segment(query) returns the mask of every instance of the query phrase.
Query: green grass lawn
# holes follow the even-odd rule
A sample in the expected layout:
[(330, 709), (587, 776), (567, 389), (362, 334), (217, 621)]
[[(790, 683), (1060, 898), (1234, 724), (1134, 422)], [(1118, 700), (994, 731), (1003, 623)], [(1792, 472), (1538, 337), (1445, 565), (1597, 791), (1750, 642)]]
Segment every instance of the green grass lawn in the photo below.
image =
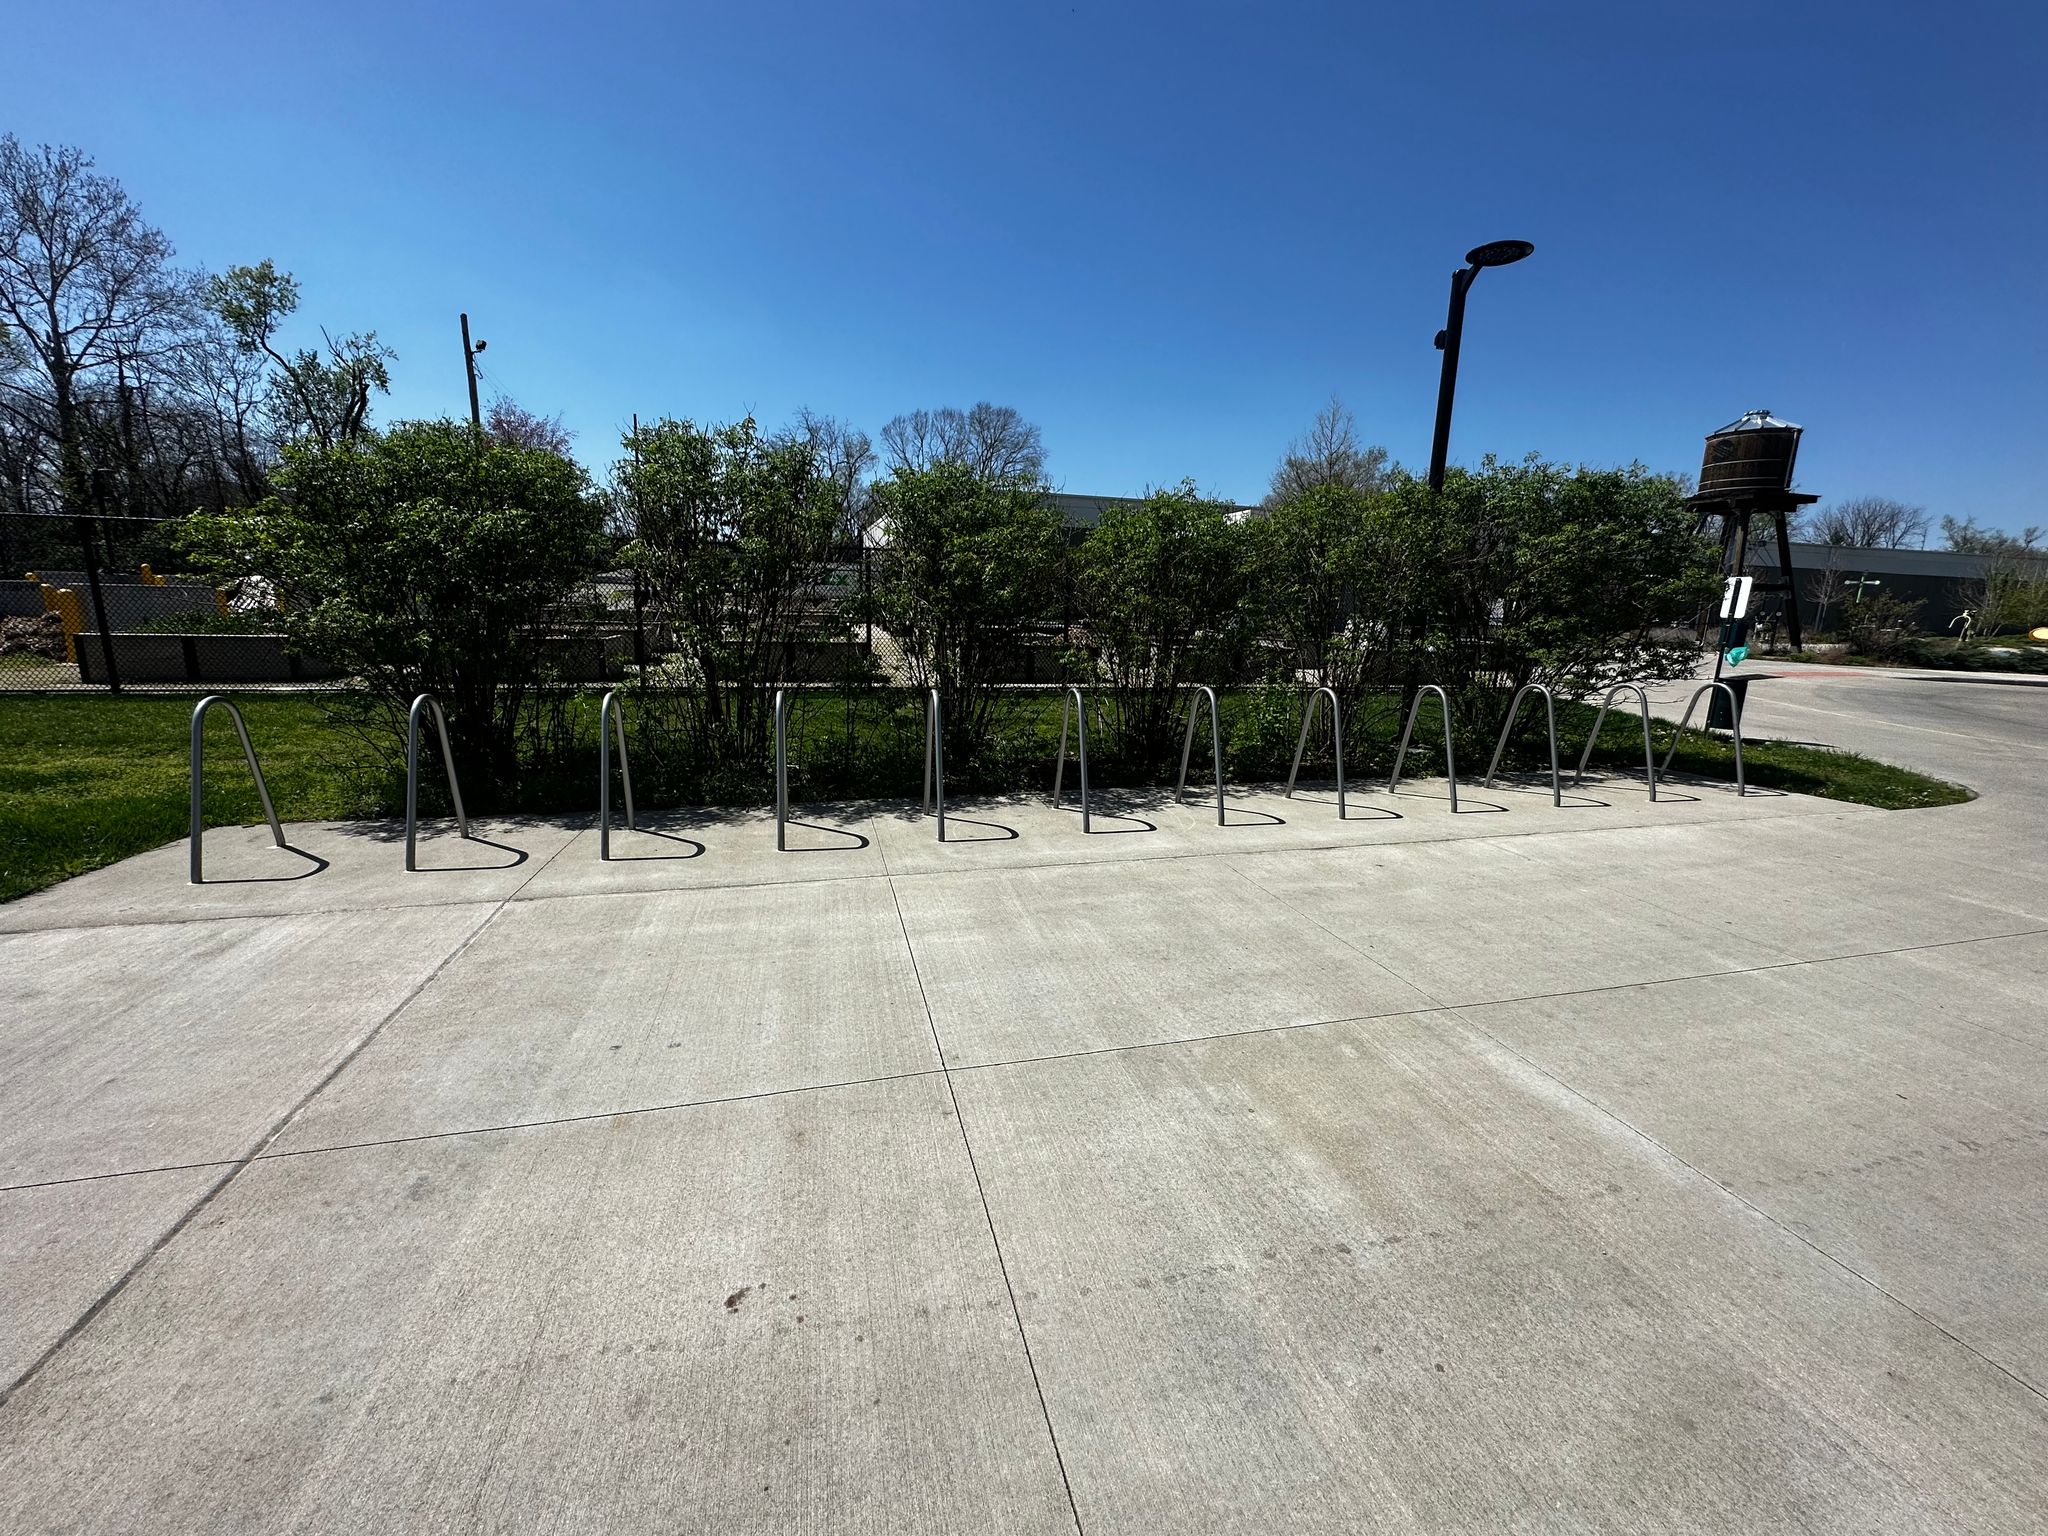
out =
[[(187, 835), (190, 697), (0, 696), (0, 902)], [(403, 788), (354, 733), (330, 720), (326, 700), (282, 694), (239, 698), (281, 818), (318, 820), (395, 814)], [(1972, 798), (1963, 787), (1850, 754), (1789, 743), (1753, 742), (1744, 747), (1750, 784), (1894, 809), (1952, 804)], [(262, 811), (227, 717), (218, 709), (209, 716), (205, 779), (207, 824), (257, 823)], [(1012, 707), (1028, 717), (1033, 748), (1003, 770), (1021, 787), (1046, 788), (1058, 719), (1057, 698), (1019, 696)], [(595, 703), (588, 700), (590, 771), (560, 773), (522, 810), (589, 811), (594, 799)], [(806, 717), (792, 759), (823, 760), (843, 746), (847, 719), (832, 695), (820, 695)], [(900, 754), (906, 793), (914, 794), (918, 729), (913, 710), (861, 731), (860, 751)], [(1691, 732), (1673, 764), (1675, 772), (1732, 780), (1732, 753), (1728, 743)], [(1640, 728), (1626, 716), (1610, 717), (1593, 761), (1599, 767), (1641, 772)], [(1558, 711), (1567, 764), (1574, 764), (1593, 712), (1571, 705)], [(1510, 767), (1535, 768), (1542, 745), (1525, 740), (1510, 757)], [(1362, 783), (1373, 760), (1372, 741), (1346, 748)], [(1429, 742), (1436, 715), (1425, 709), (1417, 739)], [(1654, 731), (1660, 765), (1671, 728), (1660, 723)], [(1226, 735), (1240, 699), (1225, 696)], [(1464, 770), (1475, 777), (1484, 768), (1483, 756)], [(1390, 754), (1391, 742), (1377, 744), (1380, 760)], [(1292, 738), (1282, 744), (1281, 777)], [(1392, 733), (1389, 721), (1367, 734)]]
[[(0, 902), (187, 835), (191, 699), (167, 697), (0, 697)], [(295, 820), (347, 817), (366, 810), (345, 771), (356, 745), (327, 724), (317, 699), (280, 695), (239, 699), (280, 816)], [(209, 825), (259, 822), (262, 810), (228, 716), (217, 708), (209, 713), (204, 795)]]

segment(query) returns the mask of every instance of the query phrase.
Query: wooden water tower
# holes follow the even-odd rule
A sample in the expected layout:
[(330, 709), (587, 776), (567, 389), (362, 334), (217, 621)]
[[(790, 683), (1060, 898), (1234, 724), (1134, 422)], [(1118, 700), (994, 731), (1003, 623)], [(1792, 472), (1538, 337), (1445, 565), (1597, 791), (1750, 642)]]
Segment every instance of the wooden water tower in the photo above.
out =
[(1762, 517), (1773, 527), (1777, 546), (1776, 579), (1754, 581), (1754, 592), (1782, 594), (1782, 607), (1793, 649), (1803, 649), (1797, 583), (1791, 555), (1789, 522), (1799, 509), (1820, 499), (1818, 495), (1794, 492), (1791, 488), (1802, 427), (1773, 417), (1767, 409), (1756, 409), (1707, 436), (1697, 492), (1686, 500), (1698, 515), (1697, 531), (1705, 532), (1716, 518), (1720, 521), (1721, 567), (1724, 576), (1749, 575), (1751, 521)]

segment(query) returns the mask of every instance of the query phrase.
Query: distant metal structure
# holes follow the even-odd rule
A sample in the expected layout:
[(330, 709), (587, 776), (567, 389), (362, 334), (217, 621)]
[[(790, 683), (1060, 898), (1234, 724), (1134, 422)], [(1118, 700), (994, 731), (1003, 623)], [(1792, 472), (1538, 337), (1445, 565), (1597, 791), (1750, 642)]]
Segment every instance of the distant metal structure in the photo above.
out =
[(1324, 699), (1328, 700), (1335, 759), (1337, 800), (1340, 821), (1345, 818), (1345, 781), (1342, 752), (1344, 734), (1340, 706), (1337, 696), (1331, 688), (1325, 686), (1314, 689), (1306, 703), (1293, 761), (1284, 797), (1291, 800), (1318, 704)]
[(1076, 732), (1083, 832), (1091, 830), (1091, 812), (1086, 739), (1086, 711), (1084, 697), (1078, 687), (1068, 686), (1063, 701), (1058, 763), (1052, 795), (1052, 804), (1056, 809), (1060, 805), (1064, 771), (1066, 765), (1069, 718), (1071, 712)]
[(190, 734), (190, 771), (189, 884), (204, 884), (202, 872), (204, 719), (209, 709), (217, 705), (226, 709), (237, 734), (273, 836), (275, 846), (283, 850), (287, 845), (241, 713), (231, 701), (221, 695), (209, 695), (199, 700), (193, 709)]
[(943, 722), (939, 689), (928, 689), (926, 746), (924, 768), (924, 782), (921, 809), (929, 814), (936, 804), (937, 840), (942, 843), (946, 840), (946, 821), (943, 770)]
[(1651, 736), (1651, 716), (1646, 692), (1641, 685), (1624, 683), (1611, 687), (1603, 698), (1587, 740), (1574, 780), (1575, 786), (1581, 783), (1606, 715), (1615, 695), (1633, 691), (1639, 699), (1649, 795), (1651, 802), (1657, 801), (1657, 772)]
[[(1756, 582), (1755, 591), (1782, 594), (1782, 609), (1793, 649), (1803, 649), (1796, 574), (1792, 559), (1789, 523), (1800, 509), (1819, 500), (1820, 496), (1791, 490), (1802, 428), (1759, 407), (1707, 436), (1697, 490), (1685, 503), (1697, 515), (1696, 531), (1703, 533), (1718, 519), (1723, 577), (1747, 575), (1752, 521), (1761, 518), (1769, 524), (1776, 540), (1778, 568), (1774, 578)], [(1697, 631), (1704, 638), (1708, 616), (1703, 609)]]
[(610, 836), (612, 827), (610, 754), (614, 736), (616, 737), (627, 830), (637, 830), (637, 821), (619, 690), (610, 690), (603, 696), (600, 712), (600, 802), (599, 807), (600, 861), (610, 861)]
[(1226, 825), (1224, 790), (1217, 697), (1214, 688), (1206, 685), (1191, 685), (1194, 695), (1190, 702), (1188, 721), (1176, 799), (1184, 802), (1192, 747), (1202, 705), (1206, 701), (1211, 729), (1216, 801), (1216, 819), (1219, 826)]
[(1390, 794), (1395, 790), (1404, 767), (1406, 754), (1419, 711), (1426, 693), (1434, 693), (1440, 701), (1442, 718), (1451, 811), (1455, 814), (1458, 808), (1458, 790), (1453, 740), (1451, 708), (1446, 691), (1440, 685), (1424, 684), (1418, 688), (1408, 713), (1396, 752), (1388, 783)]
[(1518, 689), (1512, 700), (1486, 774), (1482, 782), (1484, 787), (1491, 788), (1503, 753), (1517, 719), (1523, 699), (1531, 693), (1540, 694), (1545, 704), (1551, 778), (1554, 806), (1561, 808), (1561, 780), (1554, 698), (1550, 689), (1542, 684), (1528, 683)]
[(457, 818), (460, 837), (468, 839), (471, 834), (454, 764), (443, 709), (432, 694), (423, 693), (415, 698), (409, 712), (407, 739), (407, 781), (406, 804), (405, 868), (409, 872), (416, 871), (417, 794), (420, 723), (423, 708), (430, 710), (439, 740), (447, 781)]
[(1737, 691), (1726, 682), (1709, 681), (1696, 688), (1690, 696), (1675, 731), (1663, 765), (1663, 772), (1668, 776), (1681, 736), (1688, 726), (1699, 700), (1718, 691), (1726, 701), (1728, 713), (1732, 721), (1732, 738), (1735, 774), (1739, 797), (1746, 796), (1746, 783), (1742, 752), (1741, 699)]

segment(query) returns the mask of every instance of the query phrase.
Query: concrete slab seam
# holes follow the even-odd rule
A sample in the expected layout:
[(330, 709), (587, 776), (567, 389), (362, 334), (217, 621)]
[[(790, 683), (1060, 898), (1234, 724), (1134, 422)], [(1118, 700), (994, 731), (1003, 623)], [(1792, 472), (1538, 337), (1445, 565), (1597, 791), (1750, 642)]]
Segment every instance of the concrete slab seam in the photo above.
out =
[(917, 986), (940, 1063), (940, 1069), (982, 1207), (993, 1250), (1038, 1402), (1077, 1536), (1083, 1536), (1084, 1528), (1036, 1363), (976, 1159), (972, 1142), (945, 1057), (943, 1045), (925, 991), (914, 947), (892, 878), (890, 890)]
[[(500, 901), (389, 1010), (351, 1046), (325, 1075), (274, 1121), (243, 1156), (235, 1160), (107, 1289), (16, 1377), (0, 1387), (0, 1410), (21, 1387), (29, 1383), (75, 1338), (84, 1331), (171, 1242), (274, 1141), (310, 1103), (346, 1070), (395, 1018), (414, 1002), (450, 964), (470, 947), (504, 909), (511, 897)], [(559, 849), (532, 872), (536, 875), (560, 853)]]
[[(1662, 1154), (1763, 1221), (1887, 1299), (1961, 1349), (2003, 1375), (2046, 1404), (2048, 1393), (2012, 1368), (1987, 1355), (1939, 1322), (1809, 1237), (1786, 1224), (1731, 1187), (1711, 1175), (1592, 1096), (1554, 1074), (1469, 1017), (1460, 1022), (1537, 1074)], [(1466, 1004), (1444, 1010), (1453, 1015), (1461, 1015), (1493, 1004)]]

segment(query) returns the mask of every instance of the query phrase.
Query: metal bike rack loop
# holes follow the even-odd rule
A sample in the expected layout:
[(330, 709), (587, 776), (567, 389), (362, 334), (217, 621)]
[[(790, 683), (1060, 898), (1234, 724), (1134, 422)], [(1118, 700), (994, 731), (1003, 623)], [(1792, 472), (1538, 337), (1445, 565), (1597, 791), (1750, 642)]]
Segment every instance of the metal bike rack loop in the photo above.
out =
[(202, 884), (202, 849), (203, 821), (202, 800), (203, 728), (206, 712), (215, 705), (226, 707), (238, 736), (276, 846), (281, 849), (287, 846), (241, 713), (231, 701), (220, 695), (210, 695), (198, 700), (192, 715), (190, 745), (190, 821), (189, 884)]
[(1505, 747), (1517, 718), (1523, 698), (1533, 692), (1541, 695), (1545, 704), (1554, 806), (1561, 807), (1561, 781), (1554, 699), (1550, 689), (1541, 684), (1531, 683), (1520, 687), (1513, 698), (1482, 786), (1491, 789)]
[(1618, 694), (1632, 691), (1637, 694), (1640, 706), (1644, 748), (1650, 801), (1655, 802), (1657, 798), (1657, 772), (1651, 738), (1651, 719), (1647, 695), (1642, 685), (1623, 683), (1610, 688), (1603, 698), (1587, 741), (1574, 780), (1575, 786), (1583, 781), (1583, 776), (1613, 698)]
[(1727, 697), (1731, 720), (1736, 782), (1739, 797), (1747, 795), (1742, 751), (1741, 705), (1735, 690), (1725, 681), (1713, 680), (1700, 685), (1691, 695), (1679, 722), (1662, 768), (1667, 777), (1681, 737), (1700, 698), (1718, 689)]
[(600, 860), (610, 860), (611, 806), (611, 746), (616, 736), (625, 811), (625, 827), (637, 831), (637, 821), (619, 690), (611, 690), (603, 696), (600, 713)]
[(788, 814), (787, 724), (790, 706), (793, 701), (788, 690), (778, 689), (773, 698), (774, 763), (776, 820), (776, 844), (778, 851), (786, 851), (786, 829)]
[(1217, 698), (1214, 689), (1206, 685), (1190, 685), (1196, 696), (1191, 700), (1176, 800), (1184, 800), (1193, 742), (1202, 704), (1206, 700), (1211, 723), (1212, 751), (1216, 791), (1216, 818), (1219, 826), (1225, 825), (1225, 806)]
[(941, 699), (938, 688), (928, 689), (927, 710), (927, 723), (922, 810), (930, 813), (936, 806), (937, 840), (942, 843), (946, 840), (943, 770), (943, 723)]
[(410, 872), (416, 871), (416, 841), (419, 741), (422, 707), (431, 711), (439, 741), (448, 784), (456, 813), (460, 837), (467, 839), (471, 834), (453, 760), (443, 711), (437, 699), (429, 693), (422, 693), (413, 700), (409, 713), (407, 737), (407, 773), (405, 869)]
[(1343, 729), (1340, 705), (1336, 693), (1325, 685), (1314, 690), (1307, 702), (1284, 798), (1292, 797), (1318, 703), (1324, 698), (1328, 698), (1335, 757), (1337, 799), (1340, 821), (1345, 818), (1345, 781), (1342, 755)]
[(1085, 834), (1091, 828), (1091, 813), (1086, 744), (1086, 712), (1085, 701), (1079, 688), (1070, 686), (1065, 691), (1062, 707), (1062, 719), (1058, 763), (1051, 802), (1056, 809), (1060, 803), (1067, 749), (1069, 716), (1071, 711), (1076, 729), (1081, 797), (1082, 825)]
[(1447, 694), (1440, 685), (1424, 684), (1418, 688), (1407, 717), (1388, 782), (1389, 793), (1394, 791), (1404, 767), (1406, 754), (1424, 694), (1435, 693), (1441, 703), (1451, 812), (1456, 813), (1458, 802), (1457, 779), (1452, 734), (1451, 710)]

